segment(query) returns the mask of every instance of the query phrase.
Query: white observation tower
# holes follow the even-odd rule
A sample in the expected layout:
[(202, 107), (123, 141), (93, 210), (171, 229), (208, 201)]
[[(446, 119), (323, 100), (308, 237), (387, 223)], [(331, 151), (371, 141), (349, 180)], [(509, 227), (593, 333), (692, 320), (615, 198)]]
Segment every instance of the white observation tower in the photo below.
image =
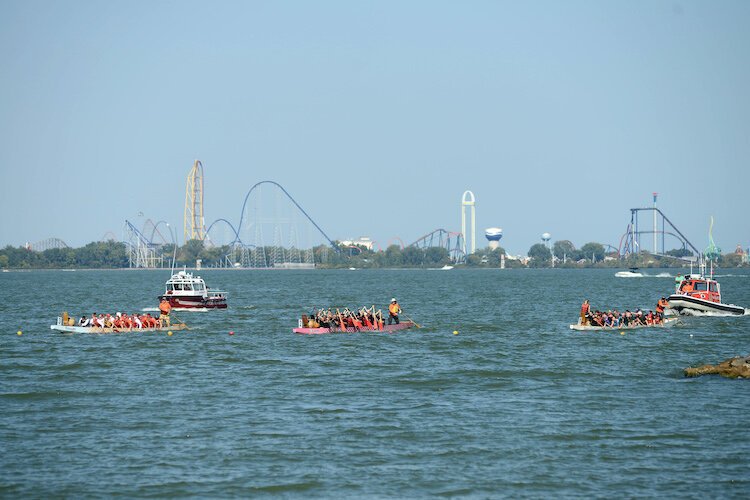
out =
[(470, 255), (467, 252), (467, 241), (468, 239), (466, 229), (466, 208), (467, 206), (471, 208), (471, 240), (470, 253), (472, 254), (476, 251), (475, 212), (475, 197), (472, 191), (467, 190), (463, 193), (462, 200), (461, 214), (462, 222), (461, 230), (464, 240), (463, 245), (464, 255)]

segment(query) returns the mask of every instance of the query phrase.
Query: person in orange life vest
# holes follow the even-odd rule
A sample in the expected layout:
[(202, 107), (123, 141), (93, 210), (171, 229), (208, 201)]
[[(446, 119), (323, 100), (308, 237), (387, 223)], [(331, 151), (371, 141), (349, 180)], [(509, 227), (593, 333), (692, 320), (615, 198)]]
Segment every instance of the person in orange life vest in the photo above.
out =
[(400, 323), (398, 315), (401, 313), (401, 310), (396, 299), (393, 297), (389, 306), (389, 313), (388, 324), (391, 325), (393, 321), (398, 325)]
[(171, 306), (169, 302), (166, 298), (162, 298), (159, 308), (161, 313), (159, 318), (162, 322), (162, 326), (170, 326), (170, 319), (169, 315), (171, 310)]
[(661, 297), (661, 298), (658, 302), (656, 308), (656, 315), (659, 321), (663, 321), (664, 317), (664, 310), (669, 307), (669, 304), (665, 297)]
[(580, 318), (580, 324), (582, 325), (586, 325), (587, 323), (587, 316), (590, 311), (590, 307), (588, 299), (585, 299), (581, 307)]

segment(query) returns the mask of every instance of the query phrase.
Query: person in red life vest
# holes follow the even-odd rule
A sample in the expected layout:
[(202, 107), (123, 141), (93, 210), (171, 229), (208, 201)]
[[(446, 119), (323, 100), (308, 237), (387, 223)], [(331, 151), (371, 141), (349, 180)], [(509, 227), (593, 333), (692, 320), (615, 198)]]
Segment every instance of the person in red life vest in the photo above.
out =
[(589, 300), (585, 299), (581, 307), (580, 316), (580, 324), (584, 326), (588, 324), (587, 315), (588, 315), (590, 311), (590, 307)]
[(170, 327), (170, 319), (169, 315), (171, 310), (171, 306), (169, 302), (166, 298), (162, 298), (162, 300), (159, 306), (159, 309), (161, 313), (159, 318), (163, 326)]
[(656, 314), (658, 322), (663, 322), (664, 316), (664, 310), (669, 307), (669, 304), (665, 297), (661, 297), (661, 298), (658, 302), (656, 308)]
[(391, 325), (394, 321), (396, 325), (400, 323), (399, 316), (401, 310), (396, 299), (393, 297), (389, 306), (389, 312), (388, 325)]

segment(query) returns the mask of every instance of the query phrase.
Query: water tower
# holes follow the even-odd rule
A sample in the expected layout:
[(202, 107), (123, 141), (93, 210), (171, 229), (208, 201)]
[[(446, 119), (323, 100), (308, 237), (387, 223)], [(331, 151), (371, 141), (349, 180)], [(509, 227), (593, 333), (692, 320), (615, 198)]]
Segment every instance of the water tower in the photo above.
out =
[(503, 236), (501, 228), (496, 227), (492, 227), (485, 230), (485, 236), (488, 241), (489, 247), (492, 250), (496, 250), (499, 246), (499, 241)]
[(549, 247), (549, 243), (551, 239), (551, 237), (550, 233), (546, 232), (541, 235), (541, 237), (542, 241), (545, 246)]

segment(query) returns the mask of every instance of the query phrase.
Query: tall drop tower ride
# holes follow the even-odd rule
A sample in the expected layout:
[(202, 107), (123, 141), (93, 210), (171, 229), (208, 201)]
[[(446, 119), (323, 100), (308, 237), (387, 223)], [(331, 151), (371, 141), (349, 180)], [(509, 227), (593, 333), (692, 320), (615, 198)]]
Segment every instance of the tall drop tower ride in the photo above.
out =
[(203, 204), (203, 169), (202, 164), (199, 160), (195, 160), (193, 167), (187, 177), (184, 217), (184, 237), (185, 241), (192, 239), (204, 240), (205, 234)]
[(462, 220), (462, 227), (461, 231), (463, 236), (464, 244), (464, 255), (470, 255), (467, 252), (467, 241), (468, 239), (466, 229), (466, 206), (470, 207), (471, 216), (471, 242), (470, 253), (472, 254), (476, 251), (475, 206), (475, 198), (472, 191), (467, 190), (463, 193), (462, 200), (461, 216)]

